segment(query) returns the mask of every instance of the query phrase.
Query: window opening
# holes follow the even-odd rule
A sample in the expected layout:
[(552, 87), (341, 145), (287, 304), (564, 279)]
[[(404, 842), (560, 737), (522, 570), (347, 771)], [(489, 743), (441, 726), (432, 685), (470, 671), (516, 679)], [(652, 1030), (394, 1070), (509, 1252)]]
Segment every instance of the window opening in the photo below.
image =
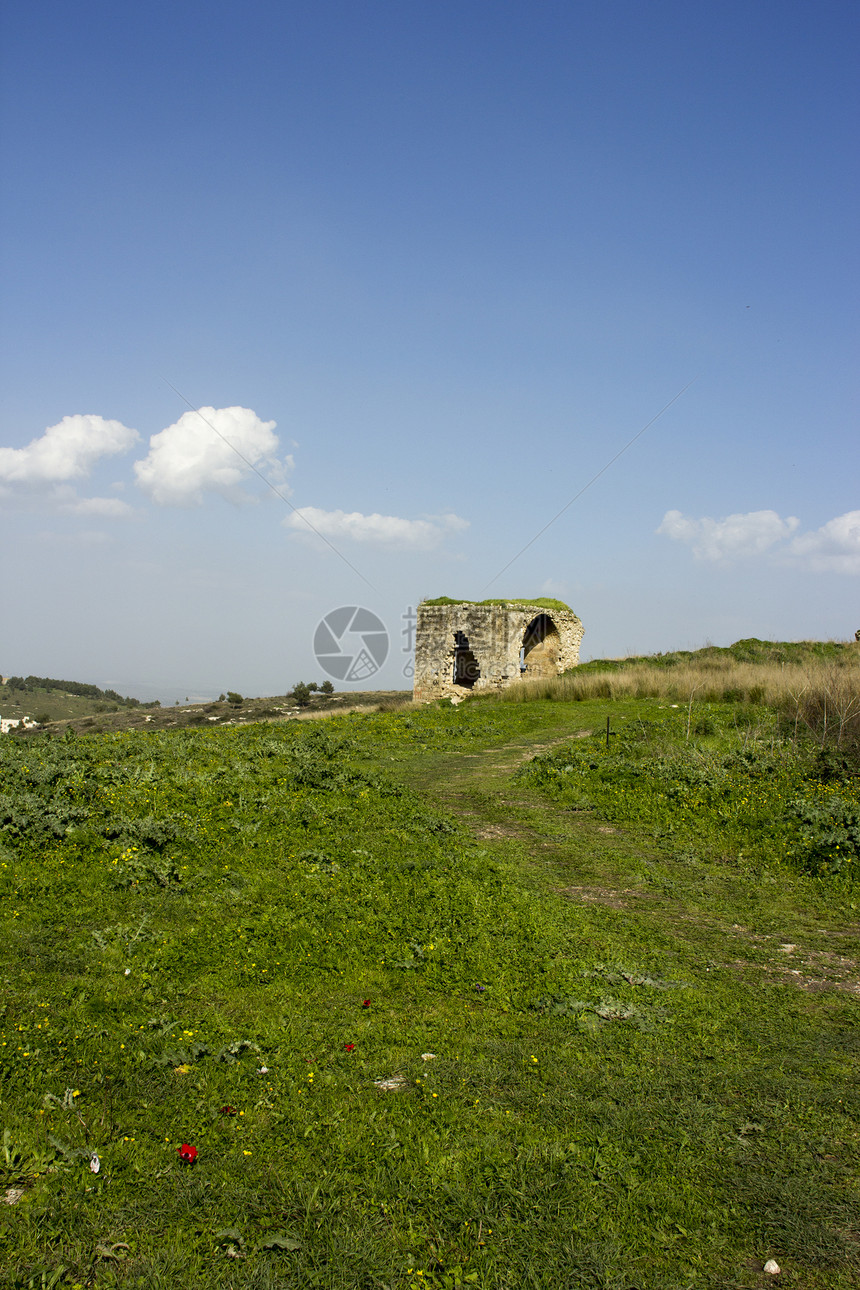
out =
[(480, 669), (476, 657), (470, 648), (468, 639), (462, 631), (454, 632), (453, 684), (472, 689), (480, 675)]
[(557, 675), (561, 643), (557, 628), (548, 614), (540, 614), (528, 626), (524, 635), (521, 653), (520, 670), (529, 675)]

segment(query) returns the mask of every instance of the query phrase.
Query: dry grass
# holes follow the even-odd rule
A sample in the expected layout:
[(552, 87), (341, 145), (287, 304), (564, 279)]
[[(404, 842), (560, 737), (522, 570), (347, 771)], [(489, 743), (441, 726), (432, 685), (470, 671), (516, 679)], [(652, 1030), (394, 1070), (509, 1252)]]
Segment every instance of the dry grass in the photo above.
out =
[(611, 671), (572, 672), (560, 677), (524, 681), (501, 692), (504, 701), (516, 703), (540, 700), (573, 701), (657, 698), (680, 703), (735, 702), (761, 704), (777, 709), (794, 724), (795, 732), (811, 731), (822, 744), (831, 743), (839, 747), (860, 743), (860, 651), (852, 651), (842, 659), (779, 664), (742, 662), (726, 657), (708, 657), (665, 668), (638, 661)]
[(688, 700), (692, 694), (697, 700), (710, 702), (743, 701), (779, 706), (808, 692), (848, 686), (857, 691), (860, 686), (860, 660), (852, 666), (825, 664), (770, 664), (740, 663), (730, 659), (712, 659), (679, 664), (667, 670), (644, 663), (636, 663), (612, 672), (569, 673), (561, 677), (537, 679), (509, 687), (502, 693), (507, 701), (518, 702), (546, 699), (577, 701), (594, 699), (663, 698), (675, 701)]

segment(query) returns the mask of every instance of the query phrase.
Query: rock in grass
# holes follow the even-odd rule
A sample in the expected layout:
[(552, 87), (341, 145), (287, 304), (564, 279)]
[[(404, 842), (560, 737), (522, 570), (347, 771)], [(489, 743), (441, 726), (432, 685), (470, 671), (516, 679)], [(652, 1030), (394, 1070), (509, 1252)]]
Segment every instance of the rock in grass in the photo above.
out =
[(407, 1082), (403, 1076), (397, 1075), (386, 1079), (378, 1079), (374, 1081), (374, 1086), (382, 1091), (395, 1091), (404, 1088)]
[(781, 1271), (780, 1267), (776, 1261), (770, 1258), (764, 1265), (763, 1271), (768, 1274), (773, 1275), (778, 1275)]

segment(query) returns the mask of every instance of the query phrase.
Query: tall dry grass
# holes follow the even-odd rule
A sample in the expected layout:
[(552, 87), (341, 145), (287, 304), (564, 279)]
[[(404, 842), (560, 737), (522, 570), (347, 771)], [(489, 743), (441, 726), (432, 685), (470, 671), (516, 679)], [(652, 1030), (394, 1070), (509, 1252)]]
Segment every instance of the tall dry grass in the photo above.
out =
[(837, 746), (860, 745), (860, 650), (854, 651), (843, 660), (784, 664), (738, 662), (730, 658), (708, 658), (680, 663), (668, 669), (640, 662), (608, 672), (569, 673), (561, 677), (525, 680), (506, 688), (501, 694), (504, 701), (514, 703), (541, 700), (572, 701), (656, 698), (681, 703), (735, 702), (761, 704), (777, 709), (786, 721), (793, 722), (795, 733), (810, 732), (823, 744), (828, 742)]

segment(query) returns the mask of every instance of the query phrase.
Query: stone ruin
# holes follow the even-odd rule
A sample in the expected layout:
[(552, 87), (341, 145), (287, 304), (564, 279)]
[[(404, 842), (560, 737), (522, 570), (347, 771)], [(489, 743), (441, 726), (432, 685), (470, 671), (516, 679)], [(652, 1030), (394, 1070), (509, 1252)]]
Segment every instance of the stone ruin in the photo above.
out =
[(584, 630), (580, 619), (566, 607), (560, 607), (558, 602), (499, 601), (486, 603), (441, 601), (420, 603), (417, 612), (415, 662), (413, 697), (417, 702), (465, 698), (472, 690), (501, 689), (520, 680), (556, 676), (577, 665)]

